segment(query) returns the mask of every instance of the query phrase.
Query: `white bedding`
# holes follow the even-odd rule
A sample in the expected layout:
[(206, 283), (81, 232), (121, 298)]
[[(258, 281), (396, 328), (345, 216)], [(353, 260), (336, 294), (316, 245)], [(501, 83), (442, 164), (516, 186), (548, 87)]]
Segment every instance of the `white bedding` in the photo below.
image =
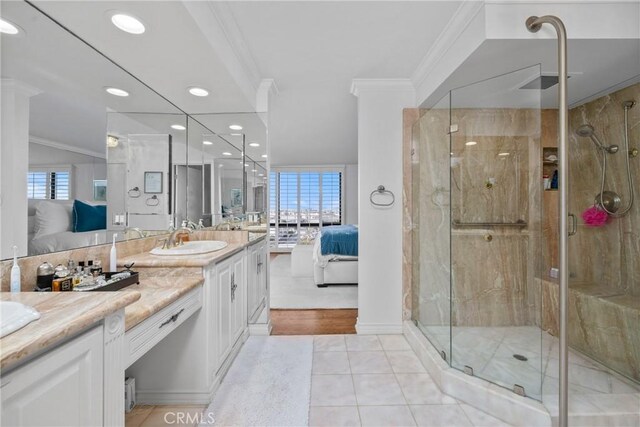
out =
[(66, 231), (47, 235), (30, 240), (29, 245), (29, 256), (61, 251), (63, 251), (88, 246), (107, 243), (107, 234), (106, 230), (96, 230), (87, 232), (78, 232)]
[(355, 256), (338, 255), (334, 254), (322, 255), (321, 248), (321, 238), (319, 234), (314, 241), (313, 256), (314, 264), (323, 268), (327, 266), (329, 262), (338, 261), (357, 261), (359, 257)]

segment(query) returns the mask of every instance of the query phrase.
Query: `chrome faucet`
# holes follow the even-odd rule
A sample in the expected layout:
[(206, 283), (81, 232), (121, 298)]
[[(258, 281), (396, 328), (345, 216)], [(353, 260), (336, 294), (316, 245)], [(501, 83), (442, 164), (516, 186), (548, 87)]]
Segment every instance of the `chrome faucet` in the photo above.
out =
[(191, 228), (185, 227), (180, 227), (171, 233), (166, 244), (168, 248), (172, 248), (178, 246), (183, 241), (176, 241), (177, 237), (181, 234), (191, 234), (193, 230)]

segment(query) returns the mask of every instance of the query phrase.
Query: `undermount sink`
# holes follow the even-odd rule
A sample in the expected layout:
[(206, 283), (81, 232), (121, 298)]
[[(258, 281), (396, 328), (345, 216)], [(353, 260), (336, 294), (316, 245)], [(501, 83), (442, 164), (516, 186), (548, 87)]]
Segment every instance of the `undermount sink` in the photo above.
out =
[(228, 246), (228, 243), (223, 241), (206, 241), (193, 241), (185, 242), (183, 245), (168, 249), (156, 248), (150, 251), (151, 255), (170, 256), (180, 256), (204, 254), (217, 251), (223, 249)]
[(40, 313), (32, 307), (17, 302), (9, 301), (0, 301), (0, 338), (12, 333), (20, 329), (35, 320), (40, 319)]

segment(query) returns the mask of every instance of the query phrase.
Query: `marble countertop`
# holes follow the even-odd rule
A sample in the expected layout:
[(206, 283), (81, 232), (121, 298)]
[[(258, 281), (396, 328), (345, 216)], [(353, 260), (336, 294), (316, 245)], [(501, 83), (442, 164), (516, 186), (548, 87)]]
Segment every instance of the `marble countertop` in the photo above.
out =
[(129, 330), (151, 316), (189, 292), (204, 283), (204, 277), (154, 277), (141, 280), (140, 285), (132, 285), (127, 289), (134, 289), (141, 294), (140, 299), (125, 308), (125, 330)]
[(118, 266), (122, 267), (126, 264), (134, 263), (133, 271), (137, 268), (162, 267), (204, 267), (213, 263), (219, 262), (241, 251), (249, 244), (258, 243), (256, 241), (241, 243), (229, 243), (227, 247), (221, 250), (204, 254), (185, 256), (163, 256), (153, 255), (148, 252), (141, 253), (118, 259)]
[(33, 307), (41, 314), (41, 318), (31, 323), (19, 330), (0, 339), (0, 370), (15, 366), (20, 362), (81, 332), (96, 324), (109, 315), (137, 301), (141, 296), (140, 292), (128, 289), (120, 292), (42, 292), (0, 293), (0, 300), (5, 301), (15, 301)]

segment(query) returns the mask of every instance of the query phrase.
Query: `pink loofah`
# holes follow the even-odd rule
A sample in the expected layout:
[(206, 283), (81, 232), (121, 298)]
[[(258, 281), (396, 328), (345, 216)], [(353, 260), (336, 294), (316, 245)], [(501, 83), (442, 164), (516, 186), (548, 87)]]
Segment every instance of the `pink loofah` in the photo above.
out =
[(582, 214), (582, 217), (586, 225), (592, 227), (600, 227), (606, 224), (608, 220), (608, 214), (596, 206), (592, 206), (584, 211)]

